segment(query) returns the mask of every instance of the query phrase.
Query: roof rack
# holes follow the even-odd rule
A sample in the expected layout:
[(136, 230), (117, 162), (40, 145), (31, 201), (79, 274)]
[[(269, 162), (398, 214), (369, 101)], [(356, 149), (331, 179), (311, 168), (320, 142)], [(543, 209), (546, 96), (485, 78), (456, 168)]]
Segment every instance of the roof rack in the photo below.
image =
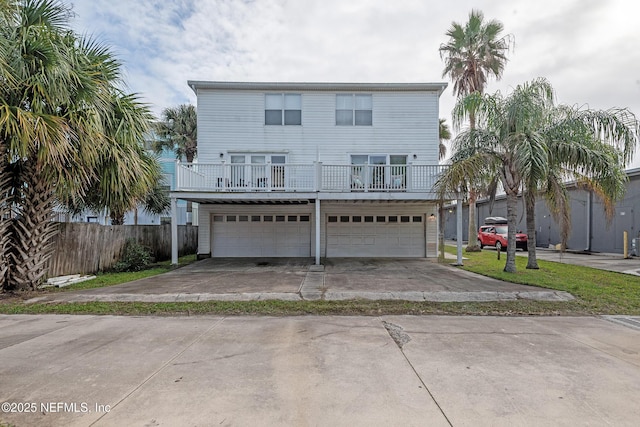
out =
[(507, 219), (503, 217), (486, 217), (484, 223), (488, 225), (503, 224), (507, 224)]

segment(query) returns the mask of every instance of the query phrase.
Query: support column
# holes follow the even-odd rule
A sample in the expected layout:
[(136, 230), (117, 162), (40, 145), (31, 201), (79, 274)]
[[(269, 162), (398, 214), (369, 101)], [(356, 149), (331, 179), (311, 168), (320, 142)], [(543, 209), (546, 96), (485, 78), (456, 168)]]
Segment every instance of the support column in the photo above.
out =
[(320, 199), (316, 197), (315, 204), (315, 265), (320, 265), (320, 226), (321, 222), (320, 203)]
[(456, 223), (457, 227), (456, 230), (457, 237), (456, 235), (457, 241), (457, 262), (453, 265), (459, 266), (463, 266), (462, 257), (462, 241), (463, 233), (462, 229), (463, 217), (462, 212), (463, 208), (462, 203), (462, 199), (458, 197), (456, 208)]
[(171, 262), (174, 266), (178, 264), (178, 235), (177, 212), (177, 200), (175, 197), (171, 197)]

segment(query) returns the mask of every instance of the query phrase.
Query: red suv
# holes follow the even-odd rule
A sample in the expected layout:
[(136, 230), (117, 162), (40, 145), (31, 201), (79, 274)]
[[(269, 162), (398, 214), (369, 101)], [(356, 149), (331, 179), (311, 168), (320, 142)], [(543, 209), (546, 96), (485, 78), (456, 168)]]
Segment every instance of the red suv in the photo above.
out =
[[(498, 251), (506, 250), (507, 246), (507, 219), (500, 217), (489, 217), (485, 219), (485, 225), (481, 226), (478, 233), (478, 241), (479, 239), (481, 249), (485, 246), (495, 246)], [(528, 240), (526, 234), (518, 232), (516, 235), (516, 248), (520, 248), (524, 251), (528, 251)]]

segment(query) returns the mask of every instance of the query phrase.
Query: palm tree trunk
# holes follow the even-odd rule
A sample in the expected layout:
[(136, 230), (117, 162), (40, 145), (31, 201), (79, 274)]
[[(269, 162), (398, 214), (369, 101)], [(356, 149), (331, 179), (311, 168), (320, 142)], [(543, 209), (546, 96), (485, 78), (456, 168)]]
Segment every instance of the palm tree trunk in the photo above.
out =
[(115, 212), (113, 211), (110, 213), (111, 225), (124, 225), (124, 218), (125, 214), (123, 213)]
[(9, 228), (11, 219), (10, 216), (9, 189), (9, 181), (10, 177), (6, 169), (6, 160), (5, 156), (4, 145), (0, 145), (0, 291), (9, 285), (7, 281), (9, 272), (9, 260), (8, 256), (9, 252), (10, 232)]
[(477, 192), (472, 188), (469, 193), (469, 211), (468, 215), (469, 219), (468, 230), (468, 244), (465, 251), (470, 252), (477, 252), (481, 250), (477, 242), (477, 235), (478, 231), (476, 223), (476, 210)]
[[(468, 217), (469, 221), (468, 228), (468, 244), (465, 250), (468, 252), (478, 252), (481, 250), (478, 244), (477, 236), (478, 230), (476, 222), (476, 210), (477, 192), (472, 183), (470, 183), (469, 198), (469, 208)], [(473, 131), (476, 127), (475, 111), (469, 111), (470, 129)]]
[(507, 221), (508, 225), (507, 248), (507, 257), (504, 271), (514, 273), (516, 272), (516, 266), (515, 261), (516, 253), (516, 231), (517, 209), (517, 194), (511, 191), (507, 192)]
[(540, 269), (537, 263), (536, 248), (536, 234), (535, 211), (535, 202), (536, 197), (535, 192), (526, 190), (524, 194), (525, 201), (526, 219), (528, 243), (528, 262), (526, 268), (529, 269)]
[(12, 220), (10, 225), (11, 245), (9, 279), (9, 288), (21, 290), (36, 290), (47, 273), (48, 263), (53, 251), (52, 239), (57, 232), (57, 224), (52, 221), (55, 197), (53, 189), (43, 176), (40, 168), (29, 162), (25, 162), (20, 173), (20, 182), (25, 183), (21, 189), (19, 212), (16, 218)]

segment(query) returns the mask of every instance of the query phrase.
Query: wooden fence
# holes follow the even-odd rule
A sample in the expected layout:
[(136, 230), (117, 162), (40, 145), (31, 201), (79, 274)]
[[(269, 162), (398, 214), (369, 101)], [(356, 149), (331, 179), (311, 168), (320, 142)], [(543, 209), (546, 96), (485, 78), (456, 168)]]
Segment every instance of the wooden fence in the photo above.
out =
[[(170, 225), (127, 225), (109, 226), (87, 223), (59, 223), (59, 232), (54, 239), (54, 253), (49, 263), (49, 277), (73, 274), (86, 274), (107, 270), (119, 261), (125, 244), (128, 239), (132, 239), (142, 245), (151, 249), (157, 261), (171, 259), (171, 232)], [(178, 226), (178, 246), (180, 255), (195, 253), (197, 249), (197, 226)]]

